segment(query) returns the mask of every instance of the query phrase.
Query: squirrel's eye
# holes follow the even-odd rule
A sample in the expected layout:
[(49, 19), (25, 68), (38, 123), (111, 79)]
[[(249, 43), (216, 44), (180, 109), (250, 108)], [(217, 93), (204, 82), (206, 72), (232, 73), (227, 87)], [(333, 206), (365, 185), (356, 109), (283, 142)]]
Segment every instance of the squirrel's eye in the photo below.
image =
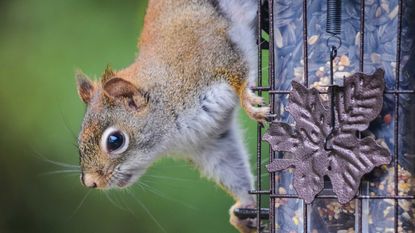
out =
[(126, 134), (120, 130), (113, 127), (108, 128), (104, 131), (101, 142), (101, 146), (104, 151), (110, 154), (118, 154), (122, 153), (127, 149), (128, 145), (128, 138), (127, 134)]
[(107, 139), (107, 148), (109, 152), (115, 151), (116, 150), (120, 148), (124, 143), (124, 138), (121, 132), (115, 132), (111, 134), (110, 134)]

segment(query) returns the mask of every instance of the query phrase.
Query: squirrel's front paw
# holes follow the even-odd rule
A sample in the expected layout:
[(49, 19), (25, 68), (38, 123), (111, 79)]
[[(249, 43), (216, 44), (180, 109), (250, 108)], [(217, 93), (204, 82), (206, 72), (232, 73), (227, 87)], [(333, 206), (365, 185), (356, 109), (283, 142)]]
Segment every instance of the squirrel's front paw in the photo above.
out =
[(249, 218), (243, 219), (238, 218), (234, 213), (235, 209), (240, 208), (252, 208), (256, 206), (252, 205), (243, 205), (239, 202), (235, 203), (230, 209), (230, 222), (235, 228), (239, 230), (240, 233), (252, 233), (256, 232), (257, 227), (256, 226), (256, 219)]
[[(246, 112), (249, 117), (261, 123), (265, 123), (269, 115), (270, 110), (270, 106), (263, 106), (264, 104), (263, 98), (258, 96), (250, 90), (247, 86), (241, 91), (240, 96), (241, 107), (246, 111)], [(263, 107), (258, 107), (255, 105), (259, 105)]]

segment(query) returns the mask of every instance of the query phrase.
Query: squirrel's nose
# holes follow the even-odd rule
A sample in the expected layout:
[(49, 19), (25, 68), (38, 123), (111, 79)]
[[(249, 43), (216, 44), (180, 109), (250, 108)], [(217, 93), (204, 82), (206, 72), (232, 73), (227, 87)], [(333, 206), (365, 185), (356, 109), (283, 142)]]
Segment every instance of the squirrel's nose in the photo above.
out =
[(82, 171), (81, 173), (81, 177), (80, 175), (81, 182), (83, 185), (89, 188), (96, 188), (97, 186), (97, 184), (93, 175), (89, 174), (84, 174)]

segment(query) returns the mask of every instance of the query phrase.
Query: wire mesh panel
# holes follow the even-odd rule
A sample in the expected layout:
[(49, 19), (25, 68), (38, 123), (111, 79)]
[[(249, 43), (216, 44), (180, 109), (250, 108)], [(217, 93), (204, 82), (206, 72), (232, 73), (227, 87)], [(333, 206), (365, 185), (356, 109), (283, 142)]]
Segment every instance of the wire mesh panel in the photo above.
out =
[[(265, 130), (262, 125), (258, 125), (257, 158), (257, 188), (250, 193), (257, 195), (258, 203), (256, 212), (258, 221), (258, 232), (306, 232), (319, 233), (340, 232), (344, 233), (359, 232), (415, 232), (415, 97), (414, 93), (415, 85), (415, 2), (410, 0), (343, 0), (341, 21), (342, 29), (339, 35), (342, 43), (333, 62), (334, 81), (340, 85), (342, 79), (356, 72), (372, 73), (376, 68), (385, 69), (385, 87), (383, 108), (378, 118), (373, 121), (364, 136), (376, 137), (377, 141), (389, 149), (393, 158), (390, 164), (376, 168), (362, 180), (358, 193), (353, 201), (342, 205), (337, 200), (329, 180), (325, 180), (323, 190), (311, 204), (306, 204), (297, 194), (293, 186), (293, 169), (270, 173), (269, 189), (264, 187), (263, 172), (263, 161), (269, 158), (269, 162), (287, 156), (282, 153), (269, 150), (269, 156), (263, 150), (269, 146), (261, 140)], [(326, 32), (327, 2), (315, 0), (269, 0), (259, 1), (258, 34), (259, 70), (257, 91), (262, 95), (269, 96), (272, 119), (292, 123), (293, 119), (285, 109), (293, 80), (303, 83), (306, 87), (314, 87), (323, 93), (329, 84), (330, 64), (330, 55), (326, 40), (331, 36)], [(265, 197), (269, 197), (269, 209), (263, 209)], [(264, 217), (268, 217), (270, 223), (265, 226)], [(264, 71), (268, 72), (268, 78), (264, 75)], [(268, 64), (263, 63), (268, 60)]]

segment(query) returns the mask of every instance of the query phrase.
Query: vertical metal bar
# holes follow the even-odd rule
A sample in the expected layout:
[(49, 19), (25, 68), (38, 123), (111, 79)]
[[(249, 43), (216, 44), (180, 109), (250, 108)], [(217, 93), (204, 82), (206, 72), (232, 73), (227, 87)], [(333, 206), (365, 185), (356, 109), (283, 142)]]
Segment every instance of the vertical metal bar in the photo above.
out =
[[(364, 45), (365, 25), (365, 0), (361, 0), (360, 5), (360, 39), (359, 44), (360, 42), (360, 53), (359, 70), (360, 72), (364, 72)], [(362, 199), (358, 199), (357, 202), (356, 216), (357, 220), (357, 231), (358, 233), (362, 233), (363, 229), (362, 226), (363, 222), (362, 220), (363, 216), (362, 203)], [(362, 180), (360, 187), (360, 192), (362, 192), (362, 185), (364, 184), (364, 180)], [(361, 134), (359, 131), (358, 137), (361, 138)]]
[(304, 84), (307, 88), (309, 84), (308, 75), (308, 42), (307, 44), (308, 36), (308, 24), (307, 19), (308, 21), (307, 8), (307, 0), (304, 0), (303, 3), (303, 52), (304, 72), (304, 77), (305, 79)]
[[(261, 179), (261, 151), (262, 147), (261, 143), (262, 139), (262, 126), (258, 124), (257, 127), (257, 174), (257, 190), (262, 190)], [(260, 232), (261, 226), (261, 219), (260, 217), (262, 202), (261, 198), (263, 197), (261, 195), (258, 191), (257, 198), (257, 231)], [(260, 82), (257, 83), (260, 84)]]
[[(308, 42), (307, 44), (308, 36), (308, 25), (307, 4), (307, 0), (304, 0), (303, 3), (303, 51), (304, 73), (304, 84), (307, 88), (309, 86), (308, 67)], [(303, 199), (303, 233), (307, 233), (308, 227), (308, 217), (307, 219), (308, 211), (308, 206)]]
[[(257, 18), (257, 28), (258, 62), (258, 72), (257, 85), (262, 87), (262, 45), (263, 41), (262, 34), (262, 6), (261, 1), (258, 1)], [(257, 156), (256, 160), (257, 176), (257, 190), (262, 190), (261, 177), (262, 177), (261, 164), (262, 136), (262, 126), (259, 124), (257, 124)], [(260, 232), (261, 228), (261, 220), (260, 215), (262, 202), (260, 193), (256, 194), (257, 202), (257, 232)], [(262, 97), (262, 91), (258, 89), (258, 95)]]
[(365, 27), (365, 0), (361, 0), (360, 9), (360, 57), (359, 68), (360, 72), (364, 72), (364, 45)]
[[(358, 233), (362, 233), (363, 225), (362, 227), (363, 221), (362, 222), (363, 214), (363, 210), (362, 205), (363, 201), (364, 200), (360, 199), (355, 200), (357, 201), (356, 218), (354, 219), (357, 219), (357, 231)], [(360, 191), (362, 191), (362, 188), (360, 188)]]
[[(394, 125), (394, 175), (395, 187), (394, 185), (395, 193), (395, 197), (399, 195), (399, 155), (399, 114), (400, 96), (400, 92), (395, 92), (394, 100), (395, 104)], [(400, 90), (400, 79), (401, 47), (401, 37), (402, 31), (403, 1), (399, 0), (398, 22), (396, 52), (395, 85), (395, 90)], [(398, 217), (399, 215), (398, 210), (399, 212), (399, 199), (395, 199), (395, 211), (394, 216), (395, 220), (394, 224), (395, 232), (398, 232), (398, 225), (399, 221)]]
[(306, 201), (303, 201), (303, 232), (306, 233), (308, 232), (308, 209), (309, 205), (304, 202)]
[[(275, 67), (274, 34), (274, 0), (268, 0), (269, 20), (269, 69), (268, 78), (270, 90), (275, 90)], [(269, 218), (270, 226), (270, 231), (271, 233), (275, 232), (275, 198), (270, 198)], [(270, 184), (271, 194), (275, 194), (275, 173), (270, 173)], [(269, 95), (270, 100), (271, 114), (274, 114), (276, 105), (275, 99), (275, 95)], [(272, 162), (275, 155), (275, 151), (274, 153), (270, 147), (269, 154), (270, 152), (270, 162)]]

